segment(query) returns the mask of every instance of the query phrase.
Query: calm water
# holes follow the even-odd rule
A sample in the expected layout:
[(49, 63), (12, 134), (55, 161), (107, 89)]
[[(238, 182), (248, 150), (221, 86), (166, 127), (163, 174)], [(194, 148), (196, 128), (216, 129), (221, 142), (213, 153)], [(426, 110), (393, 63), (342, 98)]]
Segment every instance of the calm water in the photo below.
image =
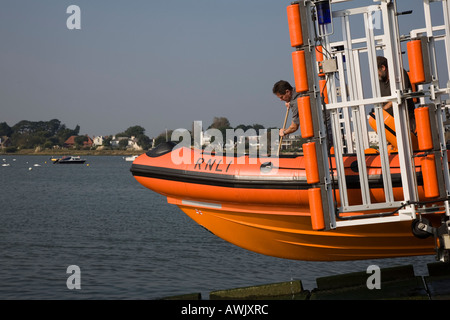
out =
[[(206, 300), (210, 291), (230, 288), (300, 279), (306, 289), (313, 289), (316, 285), (315, 278), (348, 272), (365, 271), (372, 263), (384, 267), (413, 264), (417, 275), (427, 275), (426, 264), (434, 261), (434, 256), (350, 262), (312, 262), (292, 261), (269, 257), (250, 252), (230, 244), (216, 237), (195, 223), (175, 206), (167, 204), (165, 198), (143, 187), (135, 181), (129, 170), (132, 162), (127, 162), (121, 157), (86, 157), (88, 161), (83, 165), (53, 165), (47, 156), (0, 156), (0, 164), (9, 163), (9, 167), (0, 166), (0, 299), (153, 299), (180, 294), (200, 292)], [(81, 271), (81, 290), (69, 290), (65, 284), (69, 276), (66, 272), (69, 265), (78, 265)]]

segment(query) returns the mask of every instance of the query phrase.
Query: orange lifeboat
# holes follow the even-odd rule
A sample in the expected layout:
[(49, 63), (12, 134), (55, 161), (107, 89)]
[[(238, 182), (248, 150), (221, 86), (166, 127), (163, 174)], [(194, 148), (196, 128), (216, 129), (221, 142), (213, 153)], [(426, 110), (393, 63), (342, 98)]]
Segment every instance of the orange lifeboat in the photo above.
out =
[[(132, 164), (131, 171), (136, 180), (144, 186), (167, 197), (169, 203), (176, 205), (195, 221), (226, 241), (246, 249), (263, 254), (288, 259), (322, 261), (353, 260), (434, 254), (434, 239), (418, 239), (411, 233), (411, 221), (402, 221), (391, 223), (340, 227), (330, 231), (316, 231), (312, 228), (311, 221), (309, 186), (305, 169), (305, 160), (303, 156), (291, 156), (275, 158), (267, 158), (243, 156), (239, 157), (228, 157), (224, 155), (205, 154), (202, 150), (180, 147), (176, 147), (174, 143), (164, 143), (137, 158)], [(379, 155), (367, 154), (366, 159), (372, 202), (383, 201), (384, 195)], [(344, 160), (347, 182), (347, 188), (352, 204), (361, 204), (360, 184), (356, 156), (348, 155)], [(395, 199), (403, 199), (398, 155), (392, 153), (390, 157), (392, 181)], [(416, 163), (420, 197), (425, 200), (421, 171), (421, 162), (418, 156)], [(183, 155), (183, 164), (173, 160), (181, 154)], [(429, 219), (439, 221), (439, 214), (434, 214)], [(339, 190), (335, 190), (336, 200), (339, 206)]]

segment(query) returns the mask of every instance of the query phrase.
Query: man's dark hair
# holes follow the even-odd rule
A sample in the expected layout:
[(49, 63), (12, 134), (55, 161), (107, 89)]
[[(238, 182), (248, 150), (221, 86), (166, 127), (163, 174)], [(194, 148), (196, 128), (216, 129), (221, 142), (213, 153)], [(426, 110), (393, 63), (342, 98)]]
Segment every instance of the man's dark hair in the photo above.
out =
[(382, 66), (385, 66), (386, 69), (388, 69), (388, 62), (386, 58), (381, 56), (377, 56), (377, 63), (378, 69), (381, 69)]
[(273, 88), (273, 94), (278, 94), (276, 93), (283, 95), (287, 92), (285, 91), (288, 90), (292, 91), (293, 89), (289, 82), (283, 80), (279, 80), (281, 81), (276, 82)]

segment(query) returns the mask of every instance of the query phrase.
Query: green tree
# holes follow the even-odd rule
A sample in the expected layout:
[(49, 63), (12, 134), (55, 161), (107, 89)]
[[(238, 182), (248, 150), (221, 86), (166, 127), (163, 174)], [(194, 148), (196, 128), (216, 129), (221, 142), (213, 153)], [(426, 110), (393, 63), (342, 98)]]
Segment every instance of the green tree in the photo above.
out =
[(27, 120), (23, 120), (19, 122), (12, 127), (13, 133), (20, 134), (24, 134), (29, 133), (33, 131), (34, 126), (32, 122)]
[(214, 117), (212, 124), (210, 125), (208, 129), (213, 128), (221, 130), (224, 129), (231, 129), (231, 126), (229, 120), (225, 117)]
[(118, 144), (119, 148), (122, 149), (126, 149), (128, 145), (128, 139), (121, 139)]
[(102, 146), (109, 147), (111, 146), (112, 136), (108, 136), (106, 137), (105, 137), (102, 143)]
[(138, 125), (130, 127), (125, 131), (125, 133), (128, 137), (132, 137), (133, 136), (137, 137), (141, 135), (145, 135), (145, 129), (142, 127)]
[(46, 125), (46, 128), (50, 135), (51, 136), (52, 136), (56, 135), (59, 130), (60, 130), (61, 126), (61, 121), (57, 119), (53, 119), (49, 121), (48, 121)]
[(0, 123), (0, 133), (8, 133), (15, 148), (34, 148), (38, 146), (47, 147), (57, 145), (62, 146), (65, 141), (72, 135), (79, 135), (80, 127), (78, 124), (75, 129), (69, 129), (57, 119), (53, 119), (49, 121), (35, 121), (23, 120), (19, 122), (12, 127), (8, 129), (9, 126), (5, 123)]
[(260, 130), (265, 129), (265, 127), (263, 125), (259, 124), (253, 124), (253, 129), (255, 129), (258, 135), (260, 134)]
[(0, 123), (0, 136), (6, 136), (10, 137), (12, 133), (13, 132), (11, 127), (5, 122), (1, 122), (3, 123)]
[(155, 140), (155, 146), (156, 146), (167, 141), (170, 141), (173, 130), (167, 130), (169, 131), (165, 131), (159, 134)]
[(252, 126), (248, 125), (241, 124), (239, 125), (236, 127), (235, 126), (235, 130), (237, 129), (241, 129), (245, 132), (250, 129), (252, 129)]
[(226, 135), (226, 130), (228, 129), (232, 129), (232, 128), (229, 121), (226, 117), (214, 117), (213, 122), (209, 127), (208, 129), (210, 129), (212, 128), (220, 130), (224, 139), (225, 139)]
[(117, 132), (116, 137), (127, 137), (131, 138), (132, 136), (136, 137), (140, 135), (144, 135), (145, 134), (145, 130), (143, 127), (136, 125), (137, 126), (132, 126), (127, 129), (123, 132), (118, 133)]
[(76, 147), (82, 147), (84, 146), (84, 142), (87, 142), (88, 141), (88, 137), (86, 136), (78, 136), (74, 139)]
[(61, 125), (56, 135), (56, 136), (59, 140), (59, 145), (62, 146), (67, 139), (72, 136), (78, 136), (80, 128), (78, 124), (75, 129), (72, 129), (66, 128), (65, 124)]
[(139, 135), (135, 137), (138, 139), (138, 145), (144, 149), (145, 150), (147, 150), (151, 148), (152, 147), (152, 143), (151, 139), (147, 136), (143, 134)]
[[(148, 149), (151, 148), (151, 141), (149, 137), (145, 135), (145, 128), (142, 127), (138, 125), (134, 126), (132, 126), (127, 129), (123, 132), (116, 134), (116, 137), (126, 137), (130, 138), (134, 136), (138, 141), (137, 144), (144, 149)], [(127, 148), (127, 144), (122, 147)], [(119, 141), (119, 145), (120, 147), (120, 143)]]

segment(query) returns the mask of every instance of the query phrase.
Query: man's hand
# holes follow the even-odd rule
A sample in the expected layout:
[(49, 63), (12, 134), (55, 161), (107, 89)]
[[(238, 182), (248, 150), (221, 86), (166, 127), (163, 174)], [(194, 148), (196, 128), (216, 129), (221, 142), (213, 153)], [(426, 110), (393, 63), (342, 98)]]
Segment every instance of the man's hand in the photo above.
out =
[(383, 108), (384, 110), (388, 110), (392, 108), (393, 105), (391, 101), (390, 101), (384, 105)]

